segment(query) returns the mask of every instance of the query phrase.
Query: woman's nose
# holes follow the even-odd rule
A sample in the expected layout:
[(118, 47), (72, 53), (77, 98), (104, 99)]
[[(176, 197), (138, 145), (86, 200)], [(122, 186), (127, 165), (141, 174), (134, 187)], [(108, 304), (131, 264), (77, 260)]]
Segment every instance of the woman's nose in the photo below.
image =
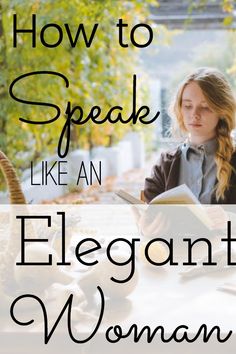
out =
[(197, 107), (193, 109), (192, 116), (194, 119), (198, 120), (202, 117), (200, 117), (200, 112), (198, 108), (199, 107)]

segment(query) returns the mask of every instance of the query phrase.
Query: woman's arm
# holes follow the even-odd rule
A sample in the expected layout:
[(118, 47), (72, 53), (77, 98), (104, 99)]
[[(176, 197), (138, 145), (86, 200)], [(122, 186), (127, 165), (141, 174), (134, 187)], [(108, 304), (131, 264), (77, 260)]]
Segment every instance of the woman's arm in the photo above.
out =
[(165, 176), (163, 168), (163, 154), (162, 154), (157, 164), (153, 166), (151, 174), (151, 177), (149, 177), (145, 179), (144, 190), (144, 196), (147, 203), (150, 203), (151, 200), (158, 195), (164, 192), (165, 190)]

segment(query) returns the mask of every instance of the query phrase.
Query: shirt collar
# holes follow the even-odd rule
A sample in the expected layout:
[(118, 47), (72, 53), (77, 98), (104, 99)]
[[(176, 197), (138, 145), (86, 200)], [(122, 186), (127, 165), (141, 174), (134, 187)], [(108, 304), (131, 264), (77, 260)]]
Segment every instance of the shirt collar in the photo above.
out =
[(202, 152), (203, 151), (205, 155), (214, 155), (217, 149), (218, 145), (217, 139), (215, 138), (214, 138), (207, 141), (202, 144), (196, 145), (191, 144), (189, 141), (184, 142), (181, 148), (183, 154), (187, 161), (189, 157), (189, 153), (193, 152), (194, 153), (198, 154)]

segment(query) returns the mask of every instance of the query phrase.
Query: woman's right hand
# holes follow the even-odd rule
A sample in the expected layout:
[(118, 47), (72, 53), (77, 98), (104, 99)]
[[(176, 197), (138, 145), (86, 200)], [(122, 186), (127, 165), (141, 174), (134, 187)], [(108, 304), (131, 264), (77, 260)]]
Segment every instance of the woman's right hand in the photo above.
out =
[(137, 225), (142, 235), (148, 238), (160, 237), (161, 236), (167, 232), (170, 226), (170, 220), (167, 215), (166, 215), (161, 211), (159, 211), (157, 206), (149, 206), (146, 210), (142, 210), (135, 206), (133, 206), (132, 209), (135, 219)]

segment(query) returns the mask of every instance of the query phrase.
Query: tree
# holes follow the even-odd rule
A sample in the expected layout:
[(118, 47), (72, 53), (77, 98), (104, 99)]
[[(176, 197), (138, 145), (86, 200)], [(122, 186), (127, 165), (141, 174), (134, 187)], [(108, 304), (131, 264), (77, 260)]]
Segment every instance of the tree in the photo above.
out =
[[(127, 48), (121, 48), (118, 44), (116, 23), (120, 17), (130, 27), (140, 22), (147, 22), (150, 4), (157, 1), (118, 1), (115, 6), (112, 0), (99, 1), (77, 0), (72, 1), (60, 0), (56, 2), (51, 0), (14, 0), (10, 2), (6, 0), (0, 0), (0, 29), (1, 73), (0, 92), (1, 102), (0, 119), (1, 125), (0, 148), (6, 151), (17, 167), (23, 169), (28, 166), (30, 160), (36, 160), (56, 151), (59, 135), (65, 122), (64, 112), (68, 100), (72, 106), (79, 105), (88, 113), (90, 107), (94, 105), (100, 105), (105, 112), (114, 105), (122, 104), (126, 117), (130, 111), (131, 102), (132, 76), (135, 72), (138, 61), (138, 49), (131, 45)], [(99, 144), (107, 145), (121, 137), (131, 127), (126, 125), (118, 124), (112, 126), (108, 124), (99, 125), (89, 124), (72, 128), (72, 148), (80, 147), (87, 148)], [(15, 95), (28, 100), (49, 102), (58, 105), (63, 115), (53, 124), (41, 125), (31, 125), (19, 122), (19, 116), (39, 120), (49, 119), (55, 114), (55, 110), (46, 107), (22, 104), (14, 101), (9, 97), (7, 90), (12, 81), (20, 75), (39, 70), (48, 70), (62, 73), (70, 80), (70, 86), (67, 90), (60, 78), (47, 75), (27, 78), (13, 88)], [(50, 23), (55, 23), (63, 29), (63, 42), (55, 48), (47, 48), (39, 41), (41, 28)], [(79, 24), (83, 23), (88, 37), (92, 34), (95, 22), (99, 24), (93, 44), (88, 48), (80, 37), (75, 47), (71, 47), (65, 31), (64, 23), (68, 23), (74, 39)], [(13, 13), (17, 14), (17, 28), (26, 29), (32, 28), (32, 14), (36, 14), (36, 48), (32, 48), (31, 35), (24, 33), (17, 33), (17, 48), (13, 48), (12, 41)], [(44, 32), (47, 43), (56, 43), (58, 39), (58, 32), (51, 28)]]

